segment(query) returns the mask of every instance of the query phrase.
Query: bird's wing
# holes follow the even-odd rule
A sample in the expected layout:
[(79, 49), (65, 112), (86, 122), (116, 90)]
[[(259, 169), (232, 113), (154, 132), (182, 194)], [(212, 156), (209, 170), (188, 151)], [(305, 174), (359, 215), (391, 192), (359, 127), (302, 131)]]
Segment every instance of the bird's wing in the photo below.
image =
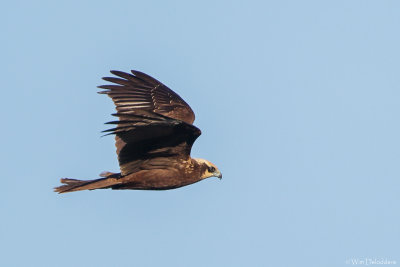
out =
[(144, 169), (162, 169), (171, 167), (172, 162), (184, 160), (188, 160), (193, 143), (202, 132), (196, 127), (183, 121), (174, 119), (152, 112), (138, 110), (134, 113), (117, 113), (112, 115), (119, 117), (119, 120), (110, 122), (107, 124), (116, 124), (117, 127), (104, 131), (116, 135), (116, 144), (119, 163), (122, 175), (126, 175)]
[(175, 119), (183, 121), (189, 124), (193, 124), (196, 116), (190, 107), (181, 97), (159, 81), (144, 73), (138, 71), (132, 70), (132, 74), (118, 71), (111, 71), (111, 73), (119, 77), (104, 77), (103, 80), (114, 83), (114, 85), (102, 85), (98, 87), (106, 90), (99, 93), (106, 94), (111, 97), (116, 106), (117, 112), (132, 112), (136, 110), (145, 110), (150, 111)]
[(145, 74), (136, 71), (132, 71), (135, 76), (121, 72), (112, 71), (112, 73), (124, 78), (125, 80), (117, 78), (104, 78), (105, 80), (120, 84), (122, 85), (105, 85), (99, 87), (108, 90), (100, 92), (110, 95), (116, 106), (117, 114), (112, 114), (120, 119), (107, 124), (115, 124), (117, 127), (104, 131), (116, 135), (116, 143), (118, 158), (122, 175), (126, 175), (130, 173), (136, 172), (144, 168), (168, 168), (171, 163), (177, 160), (188, 160), (191, 148), (194, 142), (201, 133), (199, 129), (192, 125), (194, 118), (194, 114), (190, 107), (174, 92), (156, 80)]

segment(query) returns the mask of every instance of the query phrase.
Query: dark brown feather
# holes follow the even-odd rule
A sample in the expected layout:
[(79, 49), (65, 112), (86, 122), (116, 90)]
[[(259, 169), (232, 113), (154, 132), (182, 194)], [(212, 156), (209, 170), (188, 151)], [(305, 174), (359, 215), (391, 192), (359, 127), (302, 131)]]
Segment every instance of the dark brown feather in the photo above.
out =
[(118, 85), (102, 85), (97, 87), (107, 90), (98, 93), (109, 95), (115, 103), (117, 111), (128, 111), (133, 112), (137, 109), (151, 111), (174, 119), (183, 121), (189, 124), (193, 124), (195, 117), (194, 113), (190, 107), (181, 97), (166, 86), (157, 80), (148, 75), (138, 71), (132, 70), (132, 74), (130, 74), (118, 71), (111, 71), (111, 73), (119, 77), (105, 77), (102, 79)]
[(190, 157), (190, 151), (193, 144), (196, 139), (202, 132), (196, 127), (187, 123), (166, 117), (160, 117), (160, 115), (150, 112), (146, 118), (140, 121), (135, 121), (131, 114), (120, 114), (120, 120), (116, 128), (110, 129), (111, 133), (116, 134), (117, 138), (116, 142), (119, 162), (122, 175), (126, 175), (130, 173), (136, 172), (144, 168), (143, 163), (148, 162), (150, 165), (152, 161), (160, 161), (160, 157), (170, 161), (172, 158), (186, 160)]
[(111, 71), (111, 73), (119, 77), (105, 77), (104, 80), (111, 82), (118, 85), (103, 85), (98, 87), (106, 90), (98, 93), (106, 94), (111, 97), (117, 109), (117, 113), (112, 115), (119, 117), (118, 121), (107, 122), (110, 124), (117, 124), (115, 128), (110, 129), (103, 131), (109, 134), (115, 134), (117, 152), (122, 176), (139, 171), (144, 168), (144, 163), (153, 164), (157, 164), (161, 157), (170, 160), (175, 157), (184, 160), (189, 158), (192, 145), (197, 137), (201, 134), (201, 131), (192, 124), (195, 118), (193, 111), (185, 101), (170, 89), (155, 79), (141, 72), (132, 70), (132, 74), (116, 71)]

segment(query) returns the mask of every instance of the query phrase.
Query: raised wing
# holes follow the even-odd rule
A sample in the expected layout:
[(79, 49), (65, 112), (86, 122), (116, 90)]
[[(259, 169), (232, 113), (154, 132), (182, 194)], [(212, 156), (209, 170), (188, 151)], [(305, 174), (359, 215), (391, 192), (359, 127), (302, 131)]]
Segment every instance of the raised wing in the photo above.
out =
[(178, 160), (185, 160), (189, 158), (192, 145), (201, 132), (197, 127), (193, 126), (194, 114), (190, 107), (173, 91), (161, 83), (146, 74), (136, 71), (132, 71), (133, 75), (112, 70), (112, 73), (125, 79), (115, 78), (102, 78), (120, 85), (103, 85), (98, 87), (108, 90), (100, 92), (111, 97), (116, 106), (117, 114), (112, 114), (120, 119), (107, 124), (115, 124), (117, 127), (104, 131), (116, 135), (116, 143), (118, 158), (122, 175), (126, 175), (143, 169), (166, 168)]
[(178, 95), (162, 83), (148, 75), (138, 71), (132, 70), (132, 74), (130, 74), (118, 71), (110, 71), (113, 74), (121, 78), (111, 77), (105, 77), (102, 79), (116, 84), (118, 85), (102, 85), (98, 87), (106, 90), (99, 93), (106, 94), (111, 97), (115, 104), (118, 112), (132, 112), (136, 110), (145, 110), (150, 111), (175, 119), (183, 121), (192, 125), (195, 119), (195, 114), (187, 103)]

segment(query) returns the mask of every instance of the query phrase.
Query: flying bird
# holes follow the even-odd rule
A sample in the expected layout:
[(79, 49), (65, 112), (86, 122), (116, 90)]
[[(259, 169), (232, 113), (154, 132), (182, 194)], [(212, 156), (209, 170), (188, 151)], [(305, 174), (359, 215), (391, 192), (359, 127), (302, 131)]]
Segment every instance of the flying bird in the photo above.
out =
[(115, 134), (115, 144), (121, 173), (104, 172), (100, 174), (100, 178), (92, 180), (81, 180), (66, 178), (61, 179), (62, 185), (53, 189), (59, 193), (64, 193), (84, 190), (105, 189), (109, 188), (118, 190), (125, 189), (148, 190), (162, 190), (173, 189), (195, 183), (210, 177), (222, 178), (222, 174), (214, 164), (204, 159), (194, 158), (190, 156), (192, 145), (202, 132), (193, 125), (195, 115), (191, 108), (181, 97), (159, 81), (144, 73), (132, 69), (131, 74), (119, 71), (111, 71), (116, 77), (105, 77), (102, 79), (113, 84), (97, 86), (103, 90), (98, 93), (108, 95), (115, 104), (117, 112), (113, 114), (117, 119), (105, 124), (112, 124), (114, 128), (103, 131), (107, 134)]

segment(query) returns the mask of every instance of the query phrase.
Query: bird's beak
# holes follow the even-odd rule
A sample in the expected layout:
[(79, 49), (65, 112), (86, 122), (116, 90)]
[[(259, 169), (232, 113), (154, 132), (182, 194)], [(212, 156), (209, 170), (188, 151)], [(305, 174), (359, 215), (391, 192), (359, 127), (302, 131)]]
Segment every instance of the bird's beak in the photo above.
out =
[(220, 179), (222, 179), (222, 173), (219, 171), (217, 171), (213, 173), (213, 176), (218, 177)]

